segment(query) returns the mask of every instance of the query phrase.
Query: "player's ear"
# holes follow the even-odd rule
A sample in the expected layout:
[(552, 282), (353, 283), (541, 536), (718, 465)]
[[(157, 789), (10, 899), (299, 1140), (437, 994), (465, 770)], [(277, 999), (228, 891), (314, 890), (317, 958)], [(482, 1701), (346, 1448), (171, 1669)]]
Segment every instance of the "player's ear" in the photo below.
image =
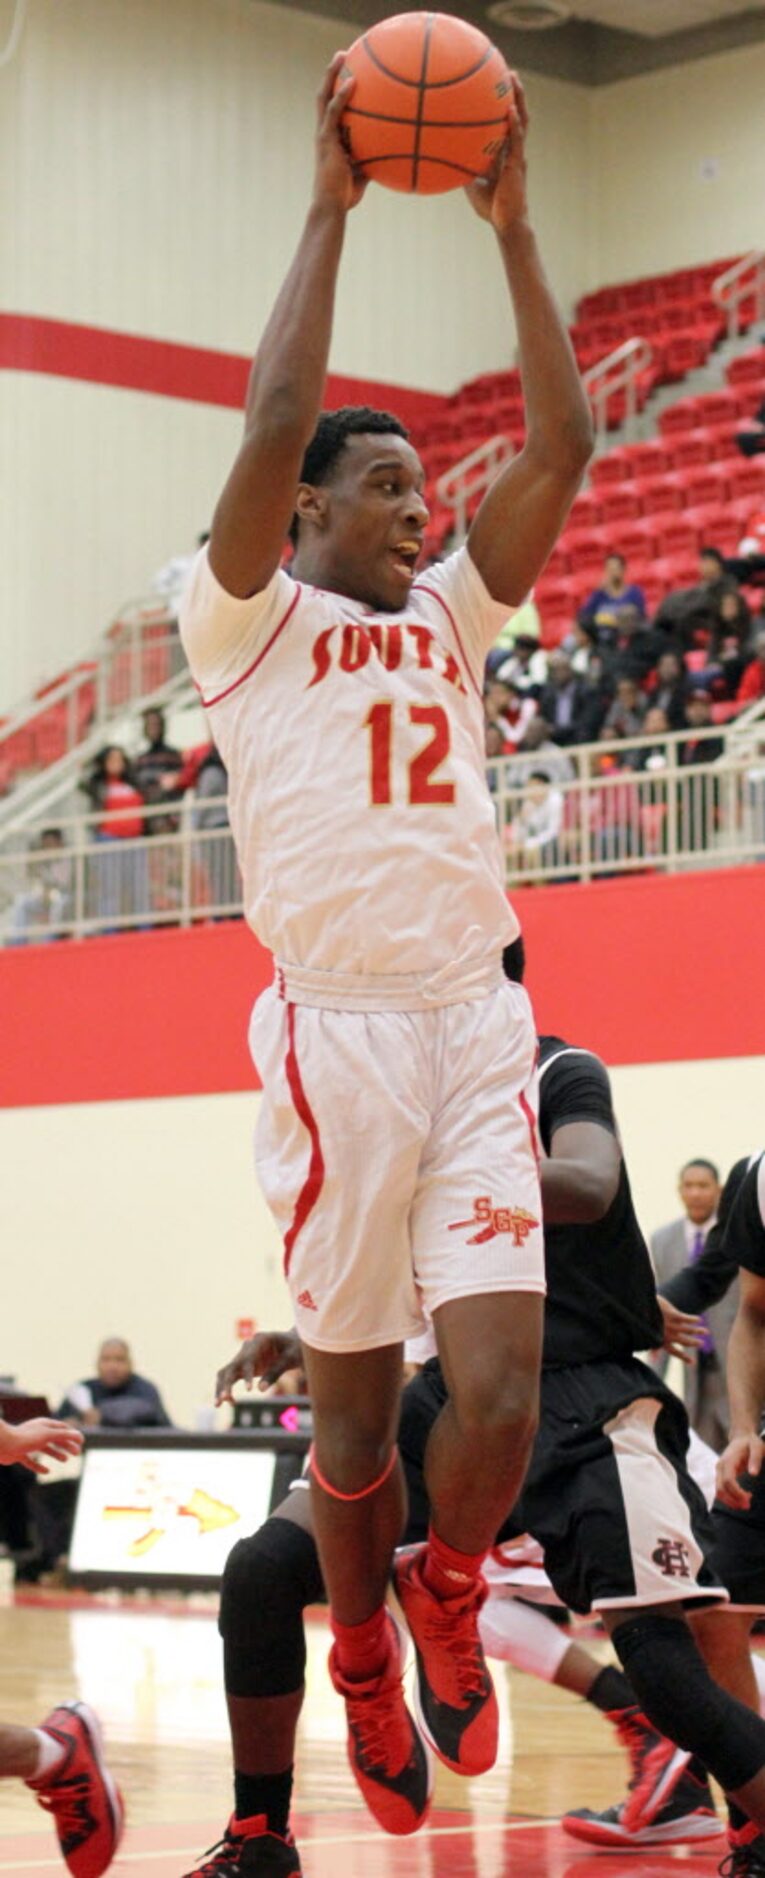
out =
[(305, 483), (300, 483), (296, 494), (295, 511), (300, 520), (322, 531), (326, 528), (329, 503), (329, 494), (326, 488)]

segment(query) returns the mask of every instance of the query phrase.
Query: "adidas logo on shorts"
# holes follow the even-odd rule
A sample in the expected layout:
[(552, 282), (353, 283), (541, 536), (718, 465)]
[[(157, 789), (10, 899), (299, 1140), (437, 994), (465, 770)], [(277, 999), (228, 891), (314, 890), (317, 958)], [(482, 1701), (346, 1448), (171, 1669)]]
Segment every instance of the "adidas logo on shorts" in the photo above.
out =
[(310, 1290), (306, 1289), (297, 1297), (297, 1305), (305, 1309), (316, 1311), (318, 1309), (311, 1295)]

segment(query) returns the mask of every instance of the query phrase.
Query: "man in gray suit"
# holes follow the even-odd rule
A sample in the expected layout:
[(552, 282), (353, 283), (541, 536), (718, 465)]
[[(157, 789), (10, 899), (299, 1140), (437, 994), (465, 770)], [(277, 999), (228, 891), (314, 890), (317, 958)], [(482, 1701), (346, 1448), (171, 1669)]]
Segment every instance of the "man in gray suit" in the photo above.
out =
[[(656, 1230), (651, 1239), (651, 1252), (655, 1268), (657, 1287), (660, 1291), (686, 1266), (697, 1262), (704, 1250), (708, 1236), (716, 1224), (720, 1193), (719, 1171), (712, 1161), (698, 1156), (684, 1165), (679, 1176), (679, 1192), (684, 1215)], [(705, 1312), (707, 1335), (694, 1364), (686, 1373), (685, 1400), (690, 1422), (700, 1437), (718, 1452), (722, 1452), (728, 1441), (728, 1408), (725, 1373), (728, 1338), (737, 1311), (739, 1286), (737, 1280), (721, 1300)]]

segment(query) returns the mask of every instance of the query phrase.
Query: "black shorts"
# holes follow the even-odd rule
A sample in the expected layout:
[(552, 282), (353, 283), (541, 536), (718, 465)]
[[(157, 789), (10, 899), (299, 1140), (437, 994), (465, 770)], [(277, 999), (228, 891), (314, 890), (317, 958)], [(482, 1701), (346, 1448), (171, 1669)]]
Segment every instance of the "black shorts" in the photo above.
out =
[[(560, 1601), (578, 1612), (673, 1602), (716, 1601), (723, 1592), (712, 1561), (712, 1525), (703, 1495), (687, 1471), (688, 1424), (683, 1405), (645, 1364), (629, 1358), (621, 1362), (599, 1362), (543, 1371), (540, 1426), (521, 1499), (498, 1536), (500, 1542), (528, 1531), (544, 1549), (546, 1569)], [(427, 1535), (428, 1509), (422, 1470), (427, 1435), (447, 1395), (437, 1364), (430, 1362), (404, 1392), (399, 1443), (410, 1495), (410, 1516), (405, 1543), (413, 1544)]]
[(729, 1593), (731, 1605), (759, 1610), (765, 1608), (765, 1477), (761, 1474), (754, 1478), (746, 1477), (745, 1482), (752, 1494), (751, 1507), (745, 1511), (736, 1511), (715, 1503), (712, 1513), (713, 1540), (711, 1562)]

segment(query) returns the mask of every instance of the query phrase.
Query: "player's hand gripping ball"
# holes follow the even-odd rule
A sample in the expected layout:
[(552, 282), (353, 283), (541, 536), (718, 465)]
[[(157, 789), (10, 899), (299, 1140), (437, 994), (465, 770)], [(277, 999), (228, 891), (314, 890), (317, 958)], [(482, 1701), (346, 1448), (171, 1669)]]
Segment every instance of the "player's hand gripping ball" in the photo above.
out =
[(433, 194), (467, 185), (492, 169), (514, 118), (512, 76), (501, 53), (479, 29), (459, 19), (439, 13), (415, 11), (385, 19), (355, 41), (346, 53), (337, 84), (352, 75), (356, 82), (340, 121), (353, 164), (365, 176), (400, 191)]

